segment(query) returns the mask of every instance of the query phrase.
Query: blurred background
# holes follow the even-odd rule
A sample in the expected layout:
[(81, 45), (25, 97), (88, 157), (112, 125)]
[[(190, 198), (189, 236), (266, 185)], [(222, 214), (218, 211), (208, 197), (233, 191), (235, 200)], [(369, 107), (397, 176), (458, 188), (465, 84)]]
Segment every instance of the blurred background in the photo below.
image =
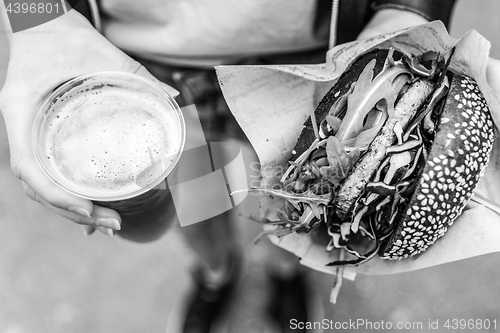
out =
[[(139, 332), (164, 333), (168, 322), (169, 332), (176, 332), (176, 317), (180, 310), (179, 301), (188, 290), (190, 281), (189, 270), (192, 256), (174, 228), (160, 240), (149, 244), (137, 244), (97, 233), (85, 238), (79, 227), (64, 220), (26, 197), (18, 180), (12, 175), (9, 165), (9, 150), (3, 119), (0, 120), (0, 333), (107, 333), (111, 332), (134, 333)], [(420, 332), (430, 331), (427, 327), (427, 322), (438, 320), (442, 323), (447, 319), (495, 319), (500, 327), (500, 305), (497, 298), (500, 293), (500, 254), (492, 254), (414, 272), (387, 276), (358, 276), (355, 282), (345, 281), (336, 306), (329, 305), (326, 300), (333, 282), (331, 276), (310, 272), (308, 277), (315, 287), (311, 292), (315, 296), (324, 295), (325, 308), (320, 307), (321, 297), (315, 297), (314, 310), (316, 319), (329, 318), (335, 321), (344, 321), (362, 319), (374, 322), (386, 321), (401, 322), (418, 321), (424, 324)], [(251, 241), (260, 232), (260, 226), (242, 217), (233, 221), (242, 231), (241, 241), (245, 243), (248, 256), (248, 274), (243, 278), (240, 303), (232, 308), (232, 322), (221, 328), (219, 332), (264, 332), (262, 326), (266, 319), (262, 304), (266, 283), (259, 261), (265, 254), (265, 244), (254, 246)], [(492, 42), (491, 57), (500, 58), (500, 0), (458, 0), (451, 26), (451, 35), (458, 38), (470, 29), (476, 29)], [(0, 33), (0, 88), (3, 84), (8, 58), (8, 48), (4, 33)], [(257, 203), (250, 198), (238, 210), (247, 214), (257, 214)], [(253, 158), (247, 150), (246, 158)]]

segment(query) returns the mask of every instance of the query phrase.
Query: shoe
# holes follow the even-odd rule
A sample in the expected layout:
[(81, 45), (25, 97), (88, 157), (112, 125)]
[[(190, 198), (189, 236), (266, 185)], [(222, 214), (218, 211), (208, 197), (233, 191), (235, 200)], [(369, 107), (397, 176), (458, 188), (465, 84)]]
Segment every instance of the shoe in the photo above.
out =
[(302, 322), (304, 323), (308, 321), (307, 298), (307, 293), (305, 277), (303, 273), (298, 273), (294, 276), (289, 278), (284, 278), (270, 275), (271, 283), (273, 290), (273, 295), (269, 313), (273, 321), (280, 327), (282, 333), (289, 333), (306, 332), (306, 329), (301, 330), (291, 324), (293, 319), (296, 323)]
[(225, 306), (228, 302), (237, 283), (240, 273), (241, 265), (240, 258), (231, 257), (230, 260), (229, 270), (224, 283), (216, 289), (208, 286), (203, 277), (204, 276), (201, 267), (193, 272), (193, 277), (195, 284), (194, 291), (187, 302), (187, 307), (184, 325), (182, 333), (209, 333), (213, 324), (224, 312)]

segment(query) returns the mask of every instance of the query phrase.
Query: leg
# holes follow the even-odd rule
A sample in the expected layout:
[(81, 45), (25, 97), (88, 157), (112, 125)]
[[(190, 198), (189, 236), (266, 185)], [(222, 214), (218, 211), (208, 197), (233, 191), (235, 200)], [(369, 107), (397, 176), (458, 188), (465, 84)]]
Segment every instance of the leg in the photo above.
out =
[(204, 221), (188, 226), (182, 228), (180, 232), (196, 255), (198, 263), (198, 267), (202, 270), (205, 277), (211, 285), (215, 287), (223, 282), (223, 277), (227, 274), (221, 274), (229, 271), (230, 262), (232, 257), (238, 257), (240, 252), (239, 246), (235, 240), (235, 230), (231, 223), (231, 211)]

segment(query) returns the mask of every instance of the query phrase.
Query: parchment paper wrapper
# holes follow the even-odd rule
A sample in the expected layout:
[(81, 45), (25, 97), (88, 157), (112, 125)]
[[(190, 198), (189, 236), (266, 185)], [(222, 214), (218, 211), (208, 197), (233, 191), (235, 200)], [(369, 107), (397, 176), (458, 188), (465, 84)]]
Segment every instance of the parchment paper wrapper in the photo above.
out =
[[(276, 184), (284, 171), (304, 122), (314, 110), (319, 101), (354, 58), (373, 48), (389, 48), (391, 39), (402, 45), (413, 54), (419, 54), (429, 50), (445, 53), (456, 47), (450, 66), (453, 71), (466, 74), (476, 79), (486, 98), (496, 125), (500, 124), (500, 104), (486, 80), (486, 69), (490, 45), (488, 41), (473, 29), (458, 40), (451, 38), (441, 22), (436, 21), (418, 27), (362, 41), (340, 45), (328, 51), (326, 63), (317, 65), (231, 66), (220, 66), (216, 68), (222, 90), (228, 105), (256, 151), (261, 162), (262, 188)], [(418, 257), (394, 261), (383, 260), (377, 257), (362, 266), (346, 268), (343, 275), (353, 279), (356, 273), (375, 274), (389, 274), (414, 270), (493, 252), (500, 251), (500, 216), (483, 206), (470, 202), (462, 214), (449, 229), (446, 235)], [(323, 272), (335, 274), (336, 269), (324, 265), (338, 259), (339, 251), (326, 252), (325, 248), (329, 240), (324, 230), (315, 229), (307, 235), (291, 234), (281, 238), (270, 236), (274, 243), (298, 256), (304, 265)], [(476, 193), (500, 204), (500, 140), (496, 140), (486, 173), (480, 182)], [(261, 217), (276, 221), (276, 209), (283, 206), (284, 201), (278, 198), (272, 199), (268, 196), (261, 196)]]

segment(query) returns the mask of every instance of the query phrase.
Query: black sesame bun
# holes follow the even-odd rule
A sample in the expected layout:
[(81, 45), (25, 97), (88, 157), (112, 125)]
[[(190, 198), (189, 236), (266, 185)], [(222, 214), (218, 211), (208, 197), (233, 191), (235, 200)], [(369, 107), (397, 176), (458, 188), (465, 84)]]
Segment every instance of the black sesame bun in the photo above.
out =
[(381, 258), (396, 259), (410, 257), (424, 251), (446, 232), (460, 214), (475, 191), (477, 185), (486, 168), (491, 151), (494, 138), (493, 122), (487, 105), (483, 95), (474, 80), (467, 76), (455, 75), (452, 80), (437, 130), (434, 141), (418, 184), (396, 229), (380, 252)]
[(392, 48), (388, 50), (374, 50), (356, 59), (319, 103), (312, 117), (306, 122), (293, 150), (290, 165), (281, 178), (282, 190), (258, 189), (265, 193), (286, 198), (285, 210), (277, 213), (281, 221), (272, 223), (279, 227), (270, 232), (279, 236), (292, 232), (307, 233), (320, 225), (325, 226), (330, 240), (325, 250), (343, 249), (349, 257), (327, 264), (331, 266), (362, 264), (377, 255), (385, 259), (399, 259), (413, 256), (424, 251), (440, 237), (460, 214), (471, 197), (488, 161), (494, 137), (492, 119), (483, 96), (473, 78), (453, 73), (447, 67), (452, 54), (442, 55), (430, 51), (417, 56)]

